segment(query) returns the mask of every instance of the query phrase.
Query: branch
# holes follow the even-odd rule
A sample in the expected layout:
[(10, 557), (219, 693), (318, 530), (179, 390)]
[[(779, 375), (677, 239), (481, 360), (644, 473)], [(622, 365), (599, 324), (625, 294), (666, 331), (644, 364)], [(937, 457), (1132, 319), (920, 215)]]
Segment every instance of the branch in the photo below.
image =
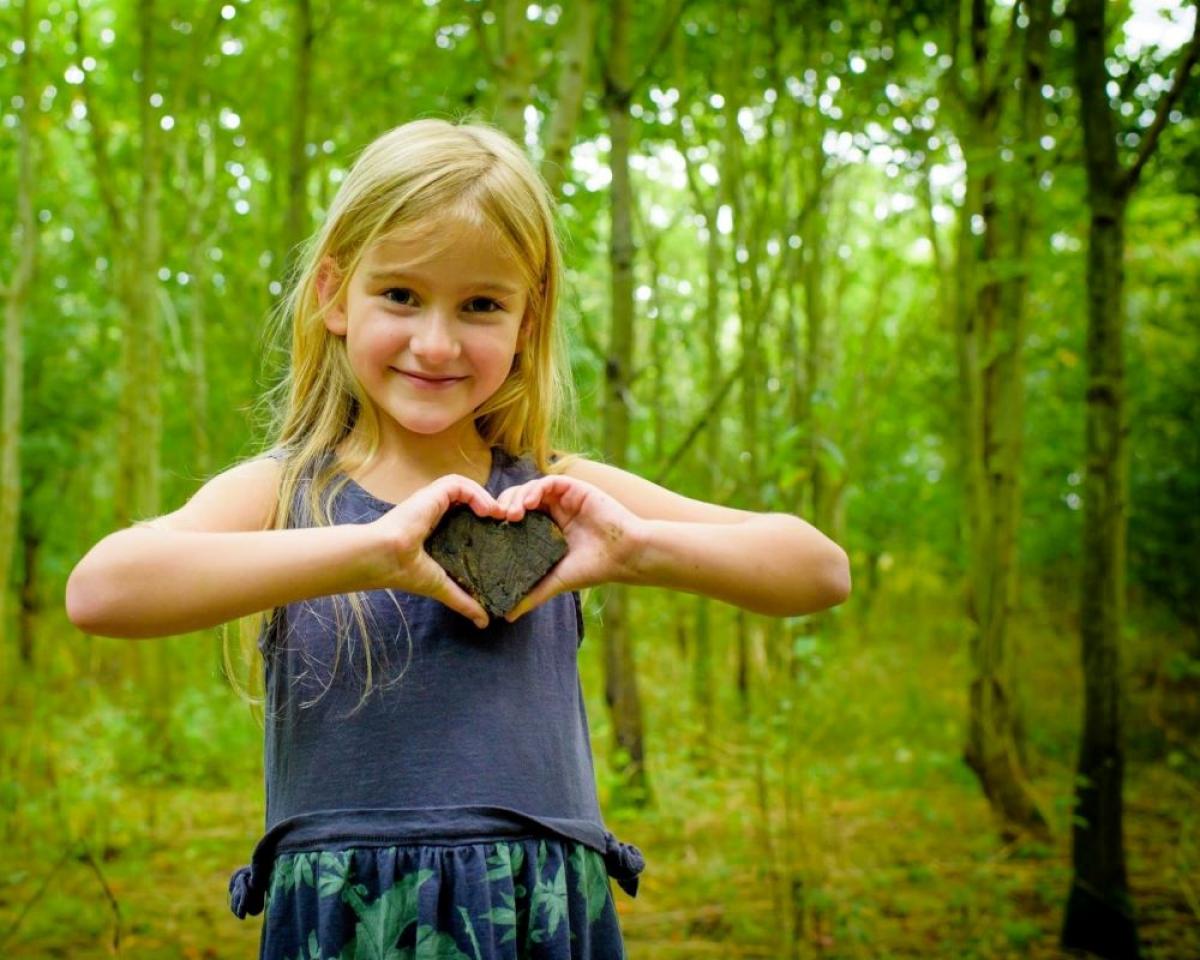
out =
[(1156, 148), (1158, 140), (1167, 121), (1171, 109), (1181, 94), (1188, 80), (1190, 72), (1200, 56), (1200, 10), (1196, 10), (1193, 33), (1180, 64), (1176, 69), (1171, 88), (1159, 101), (1154, 120), (1146, 133), (1133, 165), (1120, 178), (1118, 188), (1123, 197), (1128, 197), (1136, 186), (1145, 165)]
[(668, 8), (659, 27), (659, 31), (652, 49), (644, 59), (642, 70), (637, 74), (629, 88), (631, 92), (638, 89), (653, 69), (657, 60), (669, 45), (674, 34), (678, 22), (691, 0), (674, 0), (673, 5)]
[[(81, 85), (90, 133), (89, 138), (93, 153), (98, 189), (113, 230), (115, 243), (122, 244), (126, 229), (125, 219), (117, 201), (117, 195), (108, 161), (108, 135), (96, 106), (88, 73), (84, 71)], [(83, 26), (83, 16), (80, 0), (75, 0), (75, 44), (80, 63), (84, 59)]]
[(739, 362), (726, 376), (720, 387), (707, 406), (690, 429), (682, 442), (678, 445), (654, 479), (656, 483), (663, 484), (673, 469), (682, 458), (707, 424), (716, 413), (732, 386), (743, 374), (748, 360), (748, 353), (743, 353)]
[(487, 33), (487, 26), (482, 17), (482, 4), (468, 3), (469, 10), (475, 27), (475, 32), (484, 58), (497, 73), (502, 72), (505, 68), (496, 57)]
[(951, 60), (950, 66), (941, 76), (951, 98), (960, 105), (966, 102), (966, 95), (959, 72), (960, 68), (959, 49), (961, 42), (961, 28), (962, 12), (960, 4), (955, 1), (949, 20), (949, 53)]

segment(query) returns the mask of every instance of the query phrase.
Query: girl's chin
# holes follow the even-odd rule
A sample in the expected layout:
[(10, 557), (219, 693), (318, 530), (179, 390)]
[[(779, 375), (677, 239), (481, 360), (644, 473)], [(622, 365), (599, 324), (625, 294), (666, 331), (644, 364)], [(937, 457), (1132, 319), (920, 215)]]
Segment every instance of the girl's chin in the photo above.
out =
[(461, 427), (464, 422), (473, 422), (473, 415), (469, 414), (455, 419), (444, 417), (427, 418), (418, 416), (406, 416), (402, 415), (391, 418), (403, 429), (411, 433), (426, 436), (434, 436)]

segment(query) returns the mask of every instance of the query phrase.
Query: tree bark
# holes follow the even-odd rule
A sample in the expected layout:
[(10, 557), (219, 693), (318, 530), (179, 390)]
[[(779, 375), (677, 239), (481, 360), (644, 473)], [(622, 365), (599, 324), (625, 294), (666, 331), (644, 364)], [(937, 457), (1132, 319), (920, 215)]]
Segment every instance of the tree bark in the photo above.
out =
[(570, 154), (579, 120), (588, 79), (591, 52), (594, 41), (595, 0), (578, 0), (567, 7), (567, 14), (572, 20), (560, 57), (561, 63), (553, 114), (544, 141), (544, 153), (541, 167), (542, 173), (552, 195), (557, 197), (568, 174)]
[(530, 102), (534, 71), (530, 50), (528, 22), (526, 17), (527, 3), (523, 0), (504, 0), (503, 9), (501, 16), (503, 56), (502, 82), (497, 112), (497, 123), (518, 143), (525, 144), (525, 108)]
[[(1006, 837), (1025, 832), (1049, 840), (1048, 825), (1030, 790), (1014, 735), (1016, 706), (1007, 632), (1015, 596), (1015, 519), (1020, 423), (1011, 405), (1021, 390), (1012, 380), (1020, 374), (1020, 317), (1001, 315), (1001, 285), (995, 273), (1006, 236), (1000, 213), (1001, 176), (998, 164), (1000, 125), (1009, 83), (1002, 77), (1010, 64), (1003, 58), (997, 63), (990, 40), (991, 12), (988, 0), (971, 0), (969, 46), (976, 87), (971, 94), (955, 87), (963, 118), (963, 148), (967, 171), (966, 195), (959, 219), (957, 273), (955, 291), (957, 352), (960, 382), (967, 511), (967, 598), (971, 632), (969, 643), (972, 672), (964, 760), (975, 773)], [(973, 227), (977, 216), (983, 229), (977, 243)], [(1044, 30), (1045, 16), (1036, 16), (1035, 20)], [(1031, 25), (1024, 34), (1029, 43)]]
[[(630, 38), (631, 12), (629, 0), (617, 0), (610, 6), (611, 40), (605, 71), (605, 110), (611, 144), (610, 165), (612, 173), (610, 247), (611, 292), (611, 327), (605, 367), (604, 452), (607, 463), (624, 468), (628, 458), (630, 415), (630, 374), (633, 363), (634, 296), (633, 281), (632, 200), (630, 173), (632, 76)], [(604, 610), (605, 698), (612, 712), (619, 768), (631, 799), (635, 804), (649, 800), (645, 768), (643, 722), (632, 639), (629, 627), (629, 595), (625, 586), (609, 586)]]
[(313, 52), (315, 37), (310, 0), (296, 0), (294, 30), (293, 99), (287, 174), (287, 200), (281, 263), (285, 282), (290, 276), (298, 246), (309, 233), (307, 190), (309, 165), (307, 151), (307, 123), (310, 111)]
[[(24, 45), (19, 61), (18, 74), (22, 100), (17, 147), (18, 173), (16, 223), (12, 236), (16, 265), (13, 275), (3, 289), (4, 311), (4, 381), (0, 419), (0, 640), (0, 657), (7, 657), (10, 622), (8, 586), (15, 557), (22, 493), (20, 450), (23, 411), (24, 327), (28, 311), (28, 303), (37, 268), (39, 234), (34, 209), (34, 194), (37, 185), (34, 174), (35, 134), (33, 124), (37, 115), (36, 81), (33, 70), (33, 45), (35, 36), (31, 0), (24, 0), (21, 12), (21, 34)], [(33, 652), (22, 647), (22, 659), (31, 663)]]
[(1181, 93), (1200, 52), (1200, 17), (1176, 69), (1171, 89), (1160, 98), (1153, 121), (1130, 168), (1124, 168), (1117, 155), (1116, 121), (1109, 103), (1104, 0), (1076, 0), (1070, 11), (1075, 23), (1075, 72), (1084, 134), (1089, 234), (1087, 253), (1086, 419), (1081, 622), (1081, 649), (1085, 691), (1083, 729), (1078, 760), (1072, 823), (1073, 877), (1064, 915), (1061, 943), (1064, 948), (1089, 950), (1103, 957), (1137, 957), (1140, 951), (1136, 922), (1127, 882), (1123, 834), (1124, 733), (1121, 718), (1123, 696), (1120, 641), (1124, 621), (1128, 468), (1123, 337), (1124, 223), (1129, 199), (1165, 125), (1171, 106)]

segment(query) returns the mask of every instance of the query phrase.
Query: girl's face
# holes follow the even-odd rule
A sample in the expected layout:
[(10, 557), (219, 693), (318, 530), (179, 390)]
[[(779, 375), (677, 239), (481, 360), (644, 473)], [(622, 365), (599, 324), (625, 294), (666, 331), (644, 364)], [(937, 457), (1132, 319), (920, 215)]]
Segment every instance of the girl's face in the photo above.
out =
[[(349, 282), (344, 300), (327, 311), (324, 324), (332, 332), (346, 338), (347, 356), (358, 379), (381, 413), (409, 432), (426, 435), (438, 434), (457, 425), (472, 425), (474, 411), (497, 391), (509, 374), (515, 353), (523, 349), (528, 332), (522, 324), (528, 298), (517, 265), (499, 252), (496, 242), (478, 226), (454, 222), (444, 228), (454, 232), (455, 240), (432, 259), (420, 239), (384, 238), (367, 250)], [(323, 301), (335, 278), (326, 272), (319, 284)]]

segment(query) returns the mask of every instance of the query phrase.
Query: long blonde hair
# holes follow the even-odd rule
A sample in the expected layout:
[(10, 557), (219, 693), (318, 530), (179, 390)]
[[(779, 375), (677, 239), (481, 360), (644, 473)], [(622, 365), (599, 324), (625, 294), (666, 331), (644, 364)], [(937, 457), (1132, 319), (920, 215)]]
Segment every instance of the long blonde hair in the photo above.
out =
[[(290, 324), (291, 349), (283, 379), (263, 395), (269, 418), (269, 454), (282, 457), (282, 474), (269, 529), (283, 529), (297, 522), (291, 507), (304, 479), (303, 525), (331, 525), (329, 505), (354, 472), (372, 462), (380, 449), (380, 415), (352, 372), (343, 339), (325, 328), (324, 312), (340, 299), (369, 246), (386, 238), (427, 238), (436, 245), (453, 239), (438, 233), (438, 222), (465, 221), (491, 230), (503, 252), (518, 265), (528, 294), (524, 320), (529, 332), (505, 382), (476, 412), (475, 425), (483, 440), (514, 457), (529, 456), (542, 473), (560, 473), (575, 454), (552, 454), (552, 433), (558, 433), (574, 400), (563, 332), (557, 313), (563, 270), (554, 203), (544, 182), (520, 148), (503, 132), (485, 123), (420, 118), (384, 133), (362, 151), (338, 190), (322, 227), (301, 246), (288, 291), (267, 327), (272, 341), (282, 343)], [(266, 656), (281, 607), (236, 621), (241, 667), (247, 683), (238, 683), (227, 629), (222, 650), (226, 676), (252, 707), (264, 703), (262, 661), (256, 648), (262, 637)], [(360, 707), (373, 689), (374, 671), (362, 593), (345, 594), (364, 640), (365, 677)], [(317, 278), (327, 260), (335, 267), (338, 288), (321, 303)], [(344, 645), (342, 608), (336, 595), (337, 649), (330, 675), (336, 670)]]

